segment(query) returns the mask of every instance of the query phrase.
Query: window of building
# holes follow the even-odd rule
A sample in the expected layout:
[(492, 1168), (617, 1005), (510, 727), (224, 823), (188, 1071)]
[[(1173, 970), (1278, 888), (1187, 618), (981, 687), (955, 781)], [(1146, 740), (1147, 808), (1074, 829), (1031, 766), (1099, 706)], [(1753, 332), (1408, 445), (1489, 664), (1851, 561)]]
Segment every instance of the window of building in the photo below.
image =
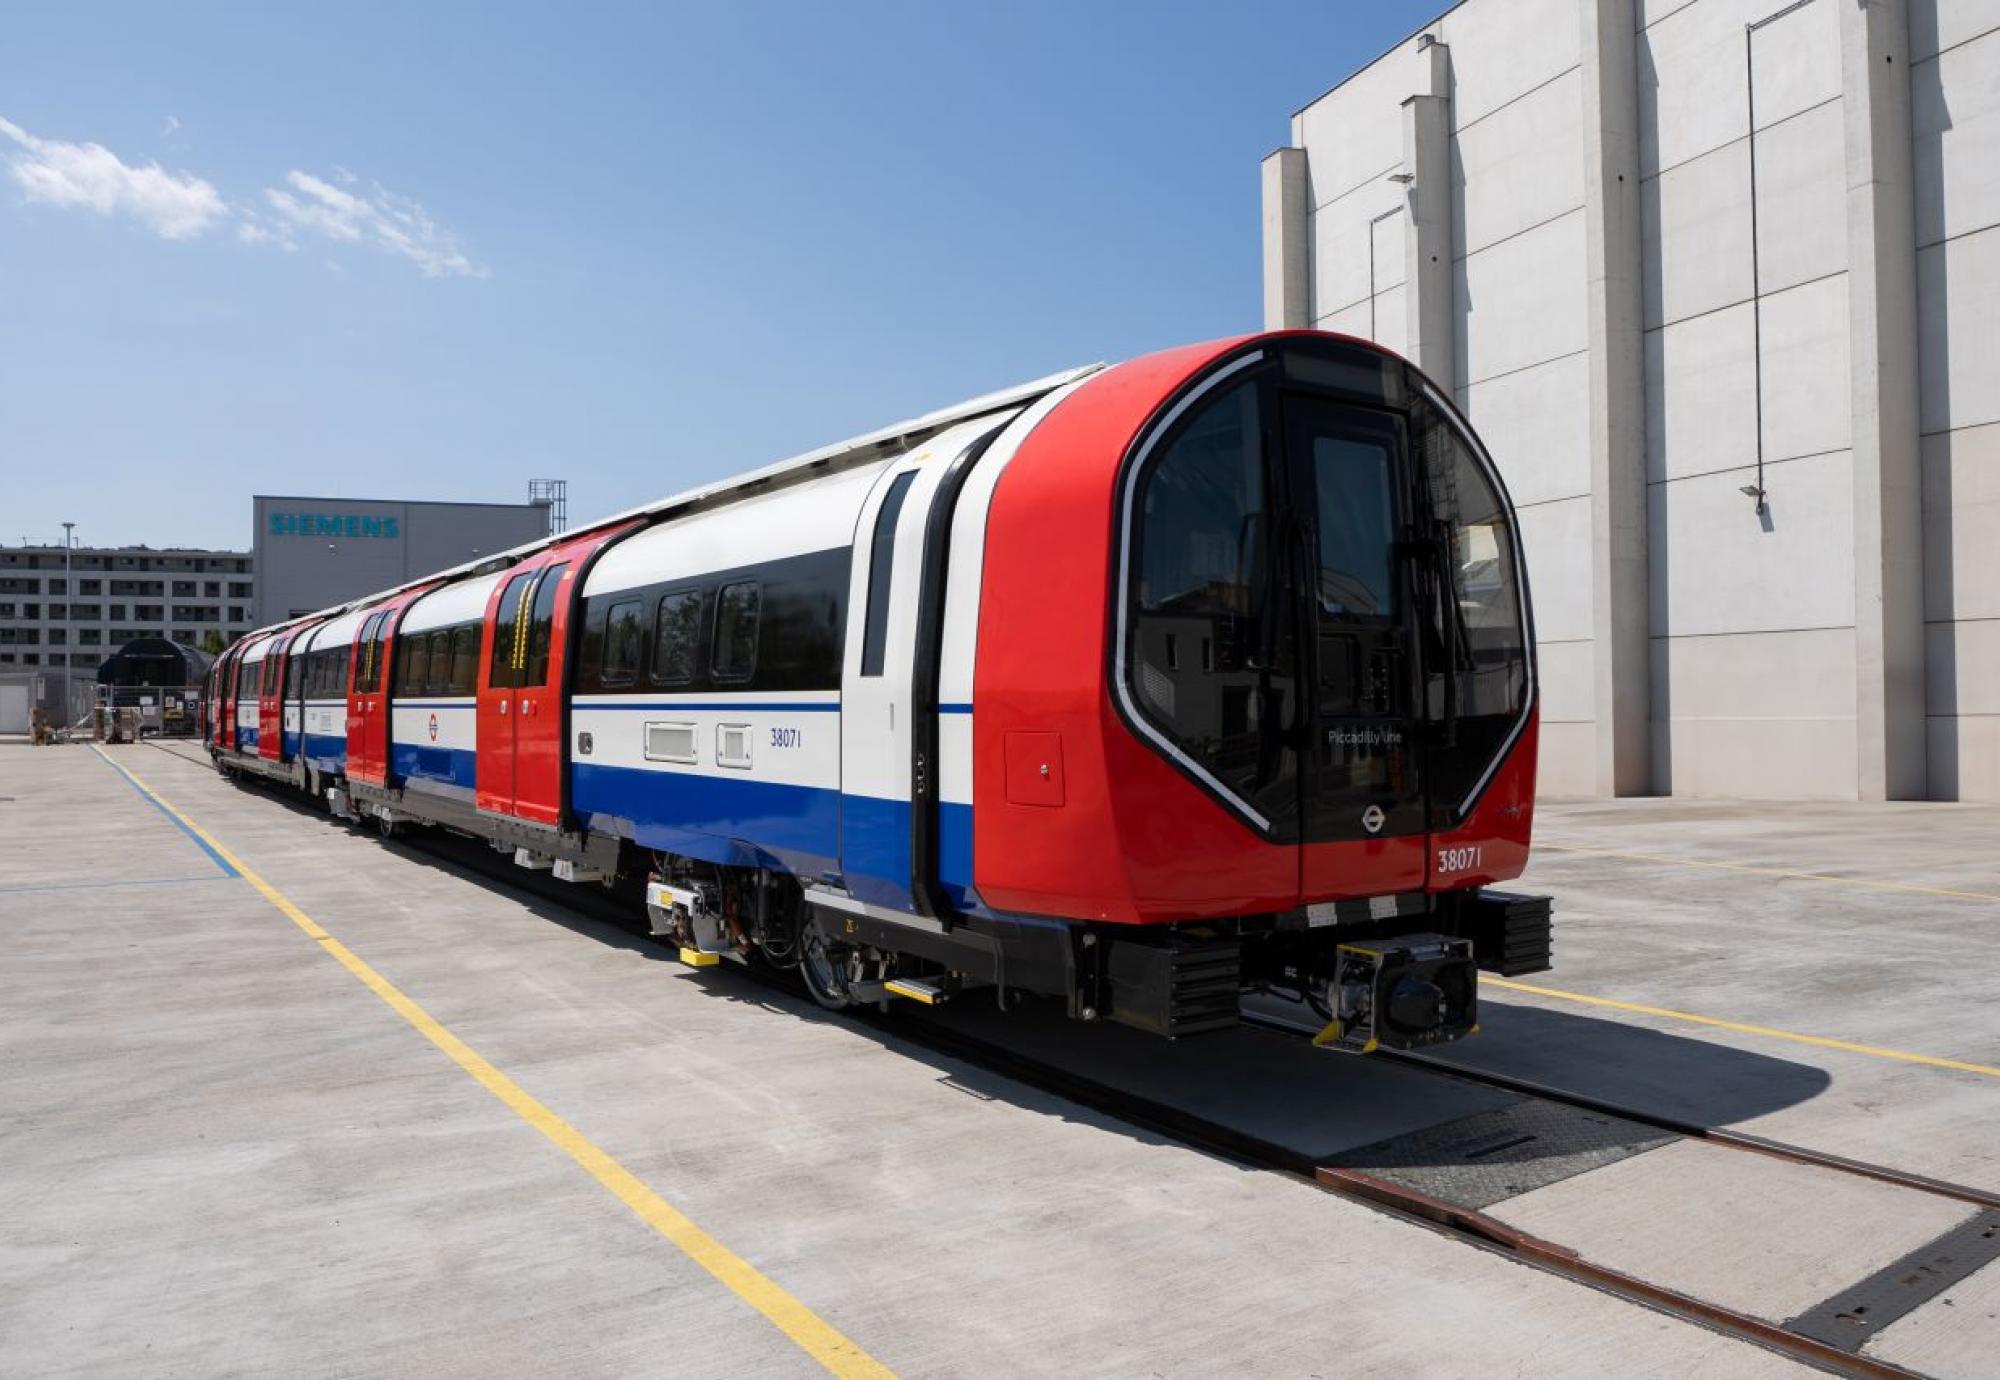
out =
[(171, 640), (184, 644), (193, 644), (197, 636), (193, 629), (175, 629), (171, 635)]
[(724, 585), (718, 595), (712, 664), (716, 680), (745, 680), (755, 672), (757, 654), (760, 606), (760, 587), (754, 580)]
[(607, 615), (602, 683), (606, 685), (631, 684), (636, 677), (643, 660), (644, 621), (642, 600), (627, 600), (612, 605)]
[(102, 635), (101, 630), (94, 628), (79, 629), (79, 645), (88, 646), (102, 646)]
[(702, 611), (702, 593), (698, 588), (667, 593), (661, 598), (656, 619), (652, 679), (663, 686), (688, 684), (695, 675)]
[(79, 582), (79, 593), (88, 596), (101, 594), (103, 581), (97, 579), (86, 579)]
[(48, 604), (47, 618), (51, 620), (62, 620), (67, 617), (65, 604)]
[(252, 588), (250, 582), (233, 581), (228, 584), (228, 595), (232, 598), (247, 598), (251, 596)]
[(124, 620), (127, 616), (126, 605), (122, 604), (110, 604), (109, 609), (109, 618), (114, 621)]
[(222, 595), (222, 586), (220, 581), (204, 581), (203, 586), (203, 597), (218, 598)]
[(62, 578), (53, 578), (48, 581), (47, 593), (52, 594), (67, 594), (67, 581)]
[(15, 603), (9, 602), (0, 602), (0, 617), (10, 618), (17, 616)]
[(174, 580), (172, 584), (172, 594), (176, 597), (192, 597), (196, 595), (197, 582), (189, 580)]

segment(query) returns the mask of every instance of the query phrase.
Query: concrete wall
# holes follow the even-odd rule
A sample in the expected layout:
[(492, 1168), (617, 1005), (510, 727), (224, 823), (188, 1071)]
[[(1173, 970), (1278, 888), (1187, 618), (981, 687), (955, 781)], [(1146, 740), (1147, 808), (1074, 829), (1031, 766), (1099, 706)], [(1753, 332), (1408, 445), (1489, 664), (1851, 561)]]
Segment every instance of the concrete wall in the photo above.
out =
[[(1537, 615), (1544, 689), (1543, 790), (1553, 794), (1648, 792), (1761, 797), (1925, 796), (2000, 800), (2000, 450), (2000, 351), (1980, 347), (2000, 324), (2000, 0), (1812, 0), (1786, 11), (1784, 0), (1468, 0), (1295, 116), (1286, 172), (1310, 190), (1273, 214), (1304, 218), (1277, 238), (1311, 253), (1266, 261), (1267, 303), (1290, 287), (1315, 324), (1405, 347), (1417, 317), (1411, 294), (1449, 293), (1449, 380), (1505, 472), (1521, 515)], [(1403, 241), (1437, 197), (1448, 197), (1453, 274), (1442, 289), (1409, 283)], [(1411, 98), (1448, 101), (1449, 157), (1442, 183), (1408, 156)]]
[(1910, 22), (1910, 86), (1919, 334), (1928, 762), (1932, 792), (1942, 798), (2000, 799), (2000, 350), (1993, 341), (2000, 322), (2000, 5), (1993, 0), (1940, 0), (1912, 7)]
[(472, 504), (261, 496), (253, 498), (259, 627), (391, 586), (546, 536), (550, 510), (544, 505)]

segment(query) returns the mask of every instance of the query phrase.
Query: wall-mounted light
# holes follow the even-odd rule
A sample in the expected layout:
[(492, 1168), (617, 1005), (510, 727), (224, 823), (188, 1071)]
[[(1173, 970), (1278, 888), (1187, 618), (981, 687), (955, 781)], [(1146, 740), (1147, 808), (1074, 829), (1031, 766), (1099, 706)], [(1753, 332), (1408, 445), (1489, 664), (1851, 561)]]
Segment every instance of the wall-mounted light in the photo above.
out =
[(1436, 44), (1438, 40), (1434, 34), (1426, 32), (1417, 36), (1417, 50), (1420, 54)]
[(1385, 180), (1403, 185), (1407, 185), (1414, 181), (1414, 175), (1407, 172), (1398, 172), (1387, 175)]
[(1740, 487), (1739, 492), (1747, 496), (1752, 497), (1755, 502), (1755, 511), (1760, 515), (1765, 512), (1767, 505), (1767, 491), (1759, 484), (1747, 484)]

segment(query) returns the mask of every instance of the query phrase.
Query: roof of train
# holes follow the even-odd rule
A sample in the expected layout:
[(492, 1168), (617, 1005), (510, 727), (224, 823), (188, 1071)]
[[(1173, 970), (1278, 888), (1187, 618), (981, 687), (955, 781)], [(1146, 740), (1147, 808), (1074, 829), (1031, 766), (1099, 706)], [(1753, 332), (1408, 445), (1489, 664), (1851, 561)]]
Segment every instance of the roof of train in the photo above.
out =
[(706, 484), (490, 555), (250, 632), (246, 641), (301, 623), (335, 616), (422, 585), (449, 581), (486, 569), (496, 569), (555, 544), (601, 528), (696, 507), (739, 491), (770, 488), (804, 476), (810, 470), (832, 471), (839, 462), (878, 458), (894, 449), (915, 445), (954, 423), (1025, 404), (1106, 367), (1102, 362), (1072, 368), (1015, 386), (991, 392), (745, 473)]

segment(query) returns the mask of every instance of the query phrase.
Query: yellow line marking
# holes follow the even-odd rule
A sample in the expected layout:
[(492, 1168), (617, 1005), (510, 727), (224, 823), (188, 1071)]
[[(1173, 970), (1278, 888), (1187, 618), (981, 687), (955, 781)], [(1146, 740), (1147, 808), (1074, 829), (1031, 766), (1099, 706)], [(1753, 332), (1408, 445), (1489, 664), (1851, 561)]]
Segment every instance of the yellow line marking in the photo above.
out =
[[(789, 1293), (682, 1214), (587, 1137), (547, 1108), (448, 1030), (419, 1005), (321, 927), (289, 899), (179, 809), (127, 769), (120, 767), (145, 793), (230, 862), (259, 893), (352, 974), (504, 1104), (566, 1153), (651, 1227), (767, 1319), (834, 1376), (894, 1380), (892, 1372)], [(112, 760), (93, 745), (100, 758)]]
[(1701, 1025), (1943, 1069), (2000, 1077), (2000, 1067), (1898, 1050), (1721, 1019), (1661, 1007), (1604, 998), (1482, 975), (1480, 985)]
[(1536, 840), (1531, 847), (1581, 855), (1671, 864), (1689, 867), (1731, 871), (1775, 878), (1824, 882), (1870, 889), (2000, 903), (2000, 894), (1947, 889), (1814, 872), (1763, 867), (1731, 862), (1700, 860), (1664, 855), (1621, 851), (1562, 844)]

